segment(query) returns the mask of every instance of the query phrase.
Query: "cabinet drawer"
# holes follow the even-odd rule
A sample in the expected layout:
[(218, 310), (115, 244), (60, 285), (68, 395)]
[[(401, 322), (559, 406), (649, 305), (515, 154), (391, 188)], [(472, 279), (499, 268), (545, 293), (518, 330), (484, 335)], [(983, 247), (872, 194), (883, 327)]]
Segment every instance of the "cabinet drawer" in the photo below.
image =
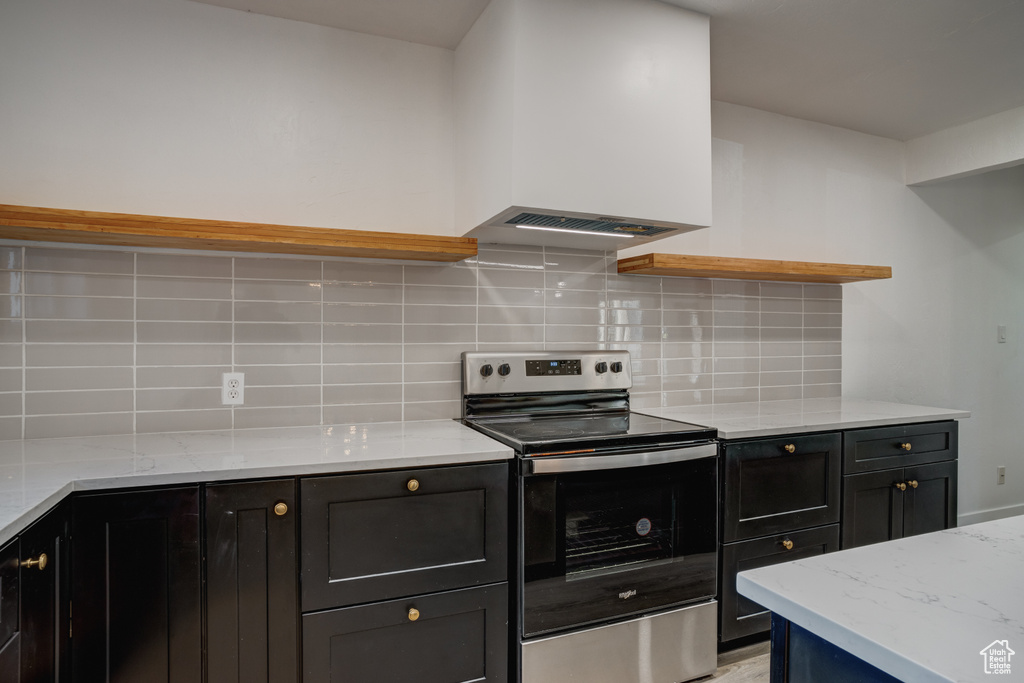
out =
[(304, 683), (343, 681), (347, 683), (403, 683), (413, 680), (429, 683), (456, 683), (470, 681), (504, 682), (507, 677), (507, 583), (486, 586), (303, 615), (303, 651)]
[[(771, 613), (760, 605), (739, 594), (736, 589), (736, 576), (738, 572), (775, 564), (819, 555), (839, 549), (840, 532), (838, 524), (771, 536), (722, 546), (722, 579), (720, 589), (720, 634), (722, 642), (769, 630)], [(787, 549), (784, 544), (787, 540), (792, 543), (792, 549)]]
[(301, 481), (301, 603), (303, 612), (504, 581), (507, 575), (506, 537), (508, 533), (508, 465), (496, 464), (306, 478)]
[(722, 540), (726, 543), (790, 530), (836, 523), (840, 518), (841, 454), (841, 438), (838, 432), (725, 444), (723, 463), (723, 521)]
[(845, 431), (843, 439), (844, 475), (957, 459), (958, 424), (953, 421)]

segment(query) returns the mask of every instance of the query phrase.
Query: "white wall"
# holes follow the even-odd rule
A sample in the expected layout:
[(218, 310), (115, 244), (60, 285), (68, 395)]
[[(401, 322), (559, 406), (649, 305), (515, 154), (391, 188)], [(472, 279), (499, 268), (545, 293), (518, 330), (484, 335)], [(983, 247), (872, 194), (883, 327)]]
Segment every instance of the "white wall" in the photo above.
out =
[(0, 4), (0, 203), (345, 228), (452, 234), (452, 51), (178, 0), (11, 0)]
[[(960, 512), (964, 521), (979, 521), (981, 511), (1024, 504), (1024, 448), (1017, 445), (1024, 395), (1024, 169), (1009, 169), (928, 188), (909, 188), (904, 185), (904, 143), (728, 104), (715, 102), (712, 109), (715, 224), (710, 228), (649, 245), (663, 252), (889, 265), (894, 269), (891, 280), (844, 285), (843, 354), (843, 391), (846, 396), (968, 409), (974, 417), (961, 423)], [(1009, 344), (996, 344), (996, 324), (1006, 324), (1010, 330)], [(1007, 465), (1007, 485), (995, 486), (995, 465)]]

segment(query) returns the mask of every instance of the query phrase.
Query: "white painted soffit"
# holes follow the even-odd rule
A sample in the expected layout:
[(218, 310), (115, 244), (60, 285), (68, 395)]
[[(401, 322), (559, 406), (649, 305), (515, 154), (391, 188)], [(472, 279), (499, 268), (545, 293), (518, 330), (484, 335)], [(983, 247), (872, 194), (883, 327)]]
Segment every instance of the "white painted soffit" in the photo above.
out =
[(925, 185), (1024, 164), (1024, 106), (907, 141), (906, 181), (907, 185)]

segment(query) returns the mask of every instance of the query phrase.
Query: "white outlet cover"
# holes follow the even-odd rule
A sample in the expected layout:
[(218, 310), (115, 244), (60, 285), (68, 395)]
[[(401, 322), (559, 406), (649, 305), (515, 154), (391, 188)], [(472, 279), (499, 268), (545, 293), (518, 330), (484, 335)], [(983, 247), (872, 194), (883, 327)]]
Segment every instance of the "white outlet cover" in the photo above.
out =
[(222, 405), (244, 405), (244, 373), (222, 373)]

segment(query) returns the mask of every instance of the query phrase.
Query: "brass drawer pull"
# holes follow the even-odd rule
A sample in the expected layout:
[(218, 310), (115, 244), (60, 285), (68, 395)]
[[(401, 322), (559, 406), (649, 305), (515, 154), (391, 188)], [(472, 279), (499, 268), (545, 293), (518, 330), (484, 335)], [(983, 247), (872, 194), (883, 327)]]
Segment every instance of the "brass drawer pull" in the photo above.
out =
[(900, 448), (906, 451), (910, 451), (912, 448), (912, 444), (908, 442), (904, 443), (899, 444), (899, 448)]
[(782, 539), (781, 543), (784, 548), (788, 551), (788, 550), (792, 550), (794, 546), (794, 543), (789, 539), (787, 538), (783, 540)]
[(410, 608), (408, 612), (408, 619), (411, 621), (417, 621), (420, 616), (420, 611), (415, 608)]
[(783, 446), (783, 449), (787, 452), (791, 454), (795, 452), (796, 448), (794, 444), (788, 444)]
[(906, 491), (907, 487), (907, 484), (903, 482), (899, 482), (893, 485), (895, 486), (895, 487), (902, 491)]
[(917, 480), (911, 480), (906, 483), (910, 486), (915, 489), (917, 488), (919, 484)]
[(25, 560), (21, 562), (21, 566), (25, 568), (37, 568), (40, 570), (44, 570), (48, 562), (48, 558), (46, 553), (41, 553), (38, 558), (34, 559)]
[(274, 507), (274, 513), (278, 516), (284, 516), (288, 511), (288, 507), (286, 503), (282, 502), (278, 502)]
[(414, 492), (418, 490), (420, 486), (420, 484), (417, 479), (410, 479), (407, 483), (407, 488), (410, 492)]

